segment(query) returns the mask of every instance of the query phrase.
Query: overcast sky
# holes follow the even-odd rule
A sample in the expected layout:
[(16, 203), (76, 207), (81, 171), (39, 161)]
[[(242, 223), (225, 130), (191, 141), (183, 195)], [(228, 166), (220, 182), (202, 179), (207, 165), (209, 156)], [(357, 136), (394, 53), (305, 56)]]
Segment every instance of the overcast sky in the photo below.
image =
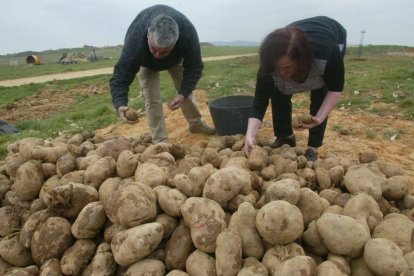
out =
[(201, 42), (243, 40), (260, 42), (269, 32), (297, 20), (318, 15), (326, 15), (339, 21), (348, 30), (348, 44), (359, 44), (362, 30), (366, 31), (363, 44), (386, 44), (414, 46), (414, 0), (290, 0), (286, 1), (276, 0), (169, 0), (164, 1), (142, 0), (15, 0), (11, 1), (3, 0), (0, 9), (0, 55), (19, 52), (78, 47), (85, 45), (101, 46), (123, 44), (126, 30), (139, 11), (154, 4), (164, 4), (172, 6), (186, 15), (196, 27)]

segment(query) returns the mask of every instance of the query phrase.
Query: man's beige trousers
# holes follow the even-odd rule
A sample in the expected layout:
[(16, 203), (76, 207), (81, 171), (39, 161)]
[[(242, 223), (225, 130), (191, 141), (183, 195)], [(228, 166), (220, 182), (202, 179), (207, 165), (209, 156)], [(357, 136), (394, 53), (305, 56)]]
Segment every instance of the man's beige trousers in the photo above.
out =
[[(160, 91), (160, 85), (159, 72), (150, 70), (150, 69), (141, 66), (138, 75), (141, 88), (141, 93), (145, 101), (146, 115), (151, 132), (152, 142), (155, 143), (168, 141), (168, 136), (166, 128), (162, 99)], [(181, 109), (187, 122), (192, 125), (202, 120), (195, 98), (192, 93), (182, 102)], [(168, 70), (175, 87), (176, 91), (179, 91), (183, 75), (183, 66), (180, 64), (168, 69)]]

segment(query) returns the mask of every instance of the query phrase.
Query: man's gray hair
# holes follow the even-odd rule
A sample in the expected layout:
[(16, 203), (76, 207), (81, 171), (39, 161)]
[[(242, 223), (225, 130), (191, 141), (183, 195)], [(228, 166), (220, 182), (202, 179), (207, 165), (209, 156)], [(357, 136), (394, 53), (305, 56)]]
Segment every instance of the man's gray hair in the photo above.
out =
[(159, 15), (153, 19), (148, 29), (148, 32), (155, 46), (161, 48), (165, 48), (174, 46), (178, 39), (179, 35), (179, 29), (177, 24), (175, 20), (168, 16), (163, 15)]

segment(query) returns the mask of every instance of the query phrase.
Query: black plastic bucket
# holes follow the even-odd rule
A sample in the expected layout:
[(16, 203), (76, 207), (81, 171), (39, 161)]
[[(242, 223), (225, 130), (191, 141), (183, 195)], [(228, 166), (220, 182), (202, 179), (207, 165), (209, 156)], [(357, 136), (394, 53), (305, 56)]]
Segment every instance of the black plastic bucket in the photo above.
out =
[(226, 135), (245, 134), (247, 129), (249, 116), (250, 116), (251, 108), (253, 104), (254, 98), (253, 96), (241, 95), (236, 95), (232, 96), (228, 96), (216, 99), (210, 102), (209, 103), (209, 109), (216, 131), (217, 135)]

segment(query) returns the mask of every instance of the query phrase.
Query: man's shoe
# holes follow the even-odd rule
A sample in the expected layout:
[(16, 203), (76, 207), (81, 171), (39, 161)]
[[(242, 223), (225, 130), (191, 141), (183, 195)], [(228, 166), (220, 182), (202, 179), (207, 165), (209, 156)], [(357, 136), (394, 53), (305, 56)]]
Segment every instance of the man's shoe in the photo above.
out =
[(216, 133), (215, 129), (209, 126), (204, 122), (202, 121), (200, 121), (196, 123), (189, 126), (189, 131), (193, 133), (200, 133), (210, 135), (212, 135)]
[(282, 138), (276, 138), (276, 139), (270, 146), (273, 148), (278, 148), (285, 144), (287, 144), (292, 147), (295, 147), (296, 145), (296, 140), (294, 135), (291, 135), (293, 136)]
[(304, 156), (305, 156), (308, 161), (314, 161), (318, 159), (318, 153), (314, 150), (310, 148), (308, 148), (305, 152)]

